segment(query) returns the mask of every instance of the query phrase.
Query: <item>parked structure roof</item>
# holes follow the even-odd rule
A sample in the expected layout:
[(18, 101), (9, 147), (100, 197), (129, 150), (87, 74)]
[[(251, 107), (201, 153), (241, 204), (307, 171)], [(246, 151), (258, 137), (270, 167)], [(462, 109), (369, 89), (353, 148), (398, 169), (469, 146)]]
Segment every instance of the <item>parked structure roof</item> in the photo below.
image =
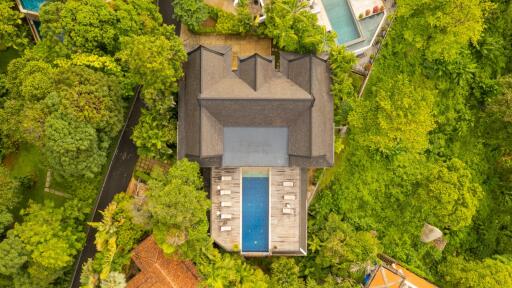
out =
[(179, 158), (187, 157), (207, 167), (223, 167), (224, 127), (288, 127), (288, 147), (289, 163), (285, 166), (316, 167), (330, 166), (333, 162), (333, 102), (330, 92), (330, 79), (329, 68), (326, 60), (313, 55), (300, 55), (288, 53), (280, 53), (280, 71), (276, 71), (274, 62), (270, 59), (257, 54), (239, 59), (238, 71), (231, 71), (231, 51), (229, 47), (212, 47), (198, 46), (189, 52), (189, 60), (184, 64), (185, 76), (181, 83), (179, 96), (178, 153)]
[(141, 271), (127, 283), (127, 288), (194, 288), (199, 286), (199, 278), (194, 265), (189, 261), (182, 260), (165, 256), (162, 250), (156, 243), (152, 235), (137, 246), (132, 253), (132, 259)]

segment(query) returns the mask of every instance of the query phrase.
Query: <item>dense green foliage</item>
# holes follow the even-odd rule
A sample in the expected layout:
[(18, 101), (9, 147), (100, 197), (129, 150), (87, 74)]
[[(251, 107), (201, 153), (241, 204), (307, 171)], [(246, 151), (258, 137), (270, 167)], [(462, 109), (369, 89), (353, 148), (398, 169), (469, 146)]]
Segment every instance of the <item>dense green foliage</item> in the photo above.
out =
[(17, 49), (22, 48), (28, 43), (27, 32), (26, 34), (27, 29), (21, 25), (22, 23), (21, 19), (24, 15), (15, 9), (15, 1), (7, 0), (0, 0), (0, 51), (5, 49), (8, 47), (13, 47)]
[(47, 287), (62, 280), (63, 273), (74, 261), (74, 255), (80, 250), (85, 237), (84, 228), (82, 222), (86, 216), (91, 202), (80, 202), (76, 199), (67, 203), (62, 208), (55, 208), (50, 202), (43, 205), (32, 203), (26, 210), (22, 211), (23, 220), (21, 224), (17, 223), (13, 229), (8, 231), (7, 236), (0, 244), (0, 273), (6, 287)]
[[(317, 197), (311, 208), (309, 247), (315, 253), (300, 263), (301, 274), (320, 284), (331, 277), (361, 282), (361, 275), (344, 274), (353, 269), (331, 267), (318, 276), (312, 273), (325, 256), (325, 263), (339, 267), (335, 252), (344, 250), (331, 247), (322, 251), (329, 241), (321, 237), (325, 221), (334, 213), (359, 234), (372, 230), (375, 237), (368, 235), (355, 242), (349, 251), (366, 251), (361, 258), (371, 260), (374, 253), (381, 251), (397, 259), (417, 273), (444, 287), (507, 287), (511, 278), (509, 256), (512, 226), (510, 189), (512, 185), (510, 163), (511, 144), (510, 115), (510, 75), (511, 44), (512, 10), (510, 1), (399, 1), (395, 20), (375, 65), (362, 99), (355, 97), (349, 89), (344, 90), (337, 71), (333, 68), (333, 95), (342, 99), (341, 108), (349, 117), (341, 117), (342, 122), (346, 120), (350, 128), (340, 160), (334, 169), (332, 181)], [(431, 245), (418, 241), (423, 223), (429, 223), (441, 229), (448, 244), (442, 253)], [(341, 226), (326, 235), (335, 235), (345, 230)]]
[(137, 222), (136, 217), (138, 217), (136, 200), (124, 193), (119, 193), (109, 205), (102, 213), (103, 217), (101, 222), (94, 222), (89, 224), (97, 230), (95, 241), (96, 247), (98, 252), (92, 261), (85, 263), (82, 271), (81, 280), (83, 286), (93, 288), (99, 285), (102, 287), (125, 287), (118, 283), (124, 283), (124, 274), (130, 262), (130, 252), (138, 243), (146, 233), (145, 223)]
[(357, 59), (354, 54), (346, 50), (344, 46), (336, 46), (331, 49), (329, 55), (329, 62), (331, 70), (331, 76), (332, 80), (331, 89), (331, 93), (333, 97), (334, 105), (334, 117), (336, 125), (345, 125), (347, 121), (347, 111), (345, 111), (346, 105), (343, 105), (343, 101), (349, 99), (353, 99), (356, 94), (350, 75), (352, 68), (355, 64)]
[(270, 4), (265, 7), (266, 20), (260, 28), (266, 36), (271, 37), (274, 43), (277, 47), (286, 51), (303, 53), (310, 52), (321, 52), (328, 51), (329, 48), (335, 45), (336, 34), (326, 32), (325, 27), (320, 26), (317, 21), (317, 16), (310, 11), (308, 1), (292, 0), (273, 0)]
[(198, 31), (202, 22), (208, 18), (208, 7), (203, 0), (173, 0), (172, 4), (174, 8), (174, 16), (178, 20), (184, 24), (193, 31)]
[(148, 184), (148, 199), (145, 207), (150, 215), (150, 222), (152, 226), (155, 239), (165, 253), (170, 254), (178, 249), (184, 257), (190, 258), (198, 254), (202, 247), (210, 241), (207, 235), (208, 227), (208, 222), (205, 216), (210, 204), (206, 193), (202, 188), (202, 180), (197, 163), (184, 159), (179, 161), (166, 173), (162, 173), (158, 170), (153, 173), (152, 178)]

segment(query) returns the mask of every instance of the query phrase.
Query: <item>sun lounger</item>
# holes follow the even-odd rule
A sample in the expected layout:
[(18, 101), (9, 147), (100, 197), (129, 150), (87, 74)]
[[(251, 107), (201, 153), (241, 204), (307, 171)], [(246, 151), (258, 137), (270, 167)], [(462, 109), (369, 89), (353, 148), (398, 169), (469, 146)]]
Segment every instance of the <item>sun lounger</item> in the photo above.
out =
[(284, 195), (283, 198), (285, 200), (294, 200), (296, 199), (295, 195), (291, 194), (286, 194), (288, 195)]
[(221, 214), (220, 217), (222, 219), (231, 219), (232, 217), (232, 215), (230, 214)]
[(221, 202), (221, 207), (231, 207), (232, 205), (232, 203), (230, 202)]
[(283, 208), (283, 214), (293, 215), (294, 213), (294, 209), (290, 208)]
[(222, 176), (221, 179), (221, 181), (231, 181), (232, 179), (232, 177), (230, 176)]
[(230, 195), (231, 194), (231, 190), (220, 190), (220, 195)]
[(285, 181), (284, 183), (283, 181), (283, 186), (286, 187), (293, 187), (294, 185), (294, 183), (289, 181)]
[(221, 226), (221, 232), (231, 231), (231, 226)]

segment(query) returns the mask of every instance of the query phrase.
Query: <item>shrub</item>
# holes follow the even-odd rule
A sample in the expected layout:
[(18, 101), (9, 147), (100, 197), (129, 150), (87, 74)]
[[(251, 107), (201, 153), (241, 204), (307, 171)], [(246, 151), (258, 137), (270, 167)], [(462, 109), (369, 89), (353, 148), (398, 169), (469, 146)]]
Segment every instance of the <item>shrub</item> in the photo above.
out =
[(379, 6), (374, 6), (373, 9), (373, 14), (375, 14), (379, 12)]
[(372, 10), (368, 9), (365, 11), (365, 15), (368, 16), (370, 15), (371, 11)]
[(358, 17), (360, 19), (362, 19), (364, 17), (363, 13), (360, 13)]
[(193, 31), (198, 31), (203, 21), (207, 20), (209, 11), (206, 4), (204, 4), (203, 0), (173, 0), (174, 14), (177, 19), (182, 22), (190, 29)]

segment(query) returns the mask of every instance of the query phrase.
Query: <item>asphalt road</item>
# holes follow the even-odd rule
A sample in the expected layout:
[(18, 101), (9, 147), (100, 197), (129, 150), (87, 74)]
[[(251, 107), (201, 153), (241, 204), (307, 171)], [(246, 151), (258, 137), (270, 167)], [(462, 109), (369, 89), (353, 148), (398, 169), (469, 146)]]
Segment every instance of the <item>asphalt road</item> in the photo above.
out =
[[(143, 106), (143, 102), (139, 96), (138, 90), (124, 127), (106, 176), (100, 193), (97, 198), (95, 207), (93, 213), (92, 221), (95, 222), (101, 221), (102, 217), (100, 211), (103, 211), (113, 199), (116, 194), (125, 190), (129, 183), (135, 166), (138, 159), (136, 147), (130, 138), (132, 134), (133, 128), (137, 123), (141, 113), (141, 109)], [(80, 278), (82, 265), (86, 262), (88, 258), (92, 258), (96, 252), (96, 248), (94, 243), (96, 230), (89, 226), (87, 232), (86, 243), (75, 265), (72, 281), (70, 287), (75, 288), (80, 287)]]

